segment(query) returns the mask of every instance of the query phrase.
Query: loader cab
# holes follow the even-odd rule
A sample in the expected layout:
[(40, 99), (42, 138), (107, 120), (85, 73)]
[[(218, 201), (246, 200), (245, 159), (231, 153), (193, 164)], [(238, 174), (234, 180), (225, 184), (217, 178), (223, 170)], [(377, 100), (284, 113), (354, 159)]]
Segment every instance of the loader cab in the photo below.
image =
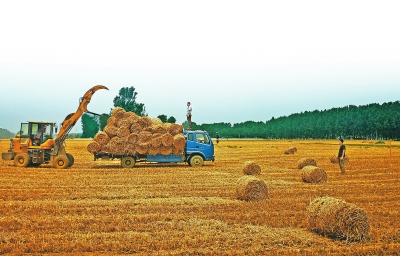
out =
[[(38, 146), (40, 145), (49, 139), (53, 139), (53, 134), (55, 127), (56, 127), (54, 122), (42, 122), (28, 121), (28, 123), (23, 123), (22, 122), (19, 136), (20, 138), (20, 143), (24, 144), (28, 144), (28, 143), (34, 146)], [(28, 142), (29, 139), (31, 143)]]

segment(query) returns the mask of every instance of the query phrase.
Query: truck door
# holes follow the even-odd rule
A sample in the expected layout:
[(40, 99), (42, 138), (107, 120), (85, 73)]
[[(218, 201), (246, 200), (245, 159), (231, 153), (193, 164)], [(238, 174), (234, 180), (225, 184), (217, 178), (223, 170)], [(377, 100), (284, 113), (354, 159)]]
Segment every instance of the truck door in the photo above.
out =
[(208, 135), (208, 134), (201, 132), (192, 132), (188, 134), (187, 139), (187, 153), (189, 154), (197, 152), (201, 153), (206, 159), (206, 160), (210, 160), (213, 158), (214, 150), (213, 144), (212, 141)]

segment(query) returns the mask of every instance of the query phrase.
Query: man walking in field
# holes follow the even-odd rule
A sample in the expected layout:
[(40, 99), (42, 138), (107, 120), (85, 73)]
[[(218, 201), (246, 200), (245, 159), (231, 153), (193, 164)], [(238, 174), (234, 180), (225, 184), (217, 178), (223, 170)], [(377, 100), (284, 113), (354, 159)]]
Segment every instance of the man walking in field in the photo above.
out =
[(346, 147), (343, 142), (343, 139), (339, 139), (339, 143), (340, 145), (338, 155), (338, 160), (342, 175), (343, 174), (345, 173), (345, 157)]

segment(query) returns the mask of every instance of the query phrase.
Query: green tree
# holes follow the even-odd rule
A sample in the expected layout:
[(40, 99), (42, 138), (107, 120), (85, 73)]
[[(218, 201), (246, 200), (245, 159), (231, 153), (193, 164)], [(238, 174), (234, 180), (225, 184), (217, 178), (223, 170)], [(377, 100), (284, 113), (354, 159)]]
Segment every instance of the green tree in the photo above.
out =
[(169, 123), (176, 123), (176, 121), (175, 117), (171, 116), (167, 119), (168, 124)]
[(138, 94), (133, 86), (129, 87), (124, 87), (119, 90), (119, 95), (115, 97), (113, 101), (114, 105), (114, 107), (119, 107), (124, 108), (126, 112), (130, 111), (135, 113), (140, 116), (146, 115), (145, 111), (145, 107), (143, 103), (137, 103), (136, 100), (137, 94)]
[(99, 130), (99, 128), (98, 117), (85, 113), (84, 113), (81, 118), (82, 118), (82, 133), (81, 138), (93, 138)]
[(167, 116), (163, 114), (161, 115), (160, 115), (156, 118), (158, 118), (164, 123), (168, 122), (167, 121)]
[(100, 130), (102, 130), (103, 131), (105, 126), (107, 125), (108, 118), (111, 116), (107, 114), (102, 114), (99, 118), (99, 126)]

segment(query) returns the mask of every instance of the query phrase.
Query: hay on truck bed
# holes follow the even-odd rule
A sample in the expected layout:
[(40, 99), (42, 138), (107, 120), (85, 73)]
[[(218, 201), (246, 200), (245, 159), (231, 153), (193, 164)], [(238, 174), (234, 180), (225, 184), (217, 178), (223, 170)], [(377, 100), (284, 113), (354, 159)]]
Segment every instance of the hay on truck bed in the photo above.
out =
[(104, 130), (97, 133), (93, 141), (89, 144), (87, 149), (91, 153), (98, 153), (103, 152), (118, 155), (150, 154), (154, 155), (161, 154), (165, 155), (176, 154), (180, 155), (183, 154), (186, 140), (182, 132), (184, 126), (177, 124), (164, 123), (158, 118), (152, 119), (146, 116), (141, 117), (132, 112), (126, 112), (123, 108), (117, 107), (111, 111), (111, 115), (108, 120)]
[(363, 242), (369, 240), (369, 232), (370, 228), (369, 223), (369, 219), (364, 210), (356, 206), (341, 199), (326, 196), (324, 197), (319, 197), (310, 202), (310, 204), (307, 208), (307, 228), (316, 233), (327, 236), (334, 239), (345, 240), (351, 242)]

